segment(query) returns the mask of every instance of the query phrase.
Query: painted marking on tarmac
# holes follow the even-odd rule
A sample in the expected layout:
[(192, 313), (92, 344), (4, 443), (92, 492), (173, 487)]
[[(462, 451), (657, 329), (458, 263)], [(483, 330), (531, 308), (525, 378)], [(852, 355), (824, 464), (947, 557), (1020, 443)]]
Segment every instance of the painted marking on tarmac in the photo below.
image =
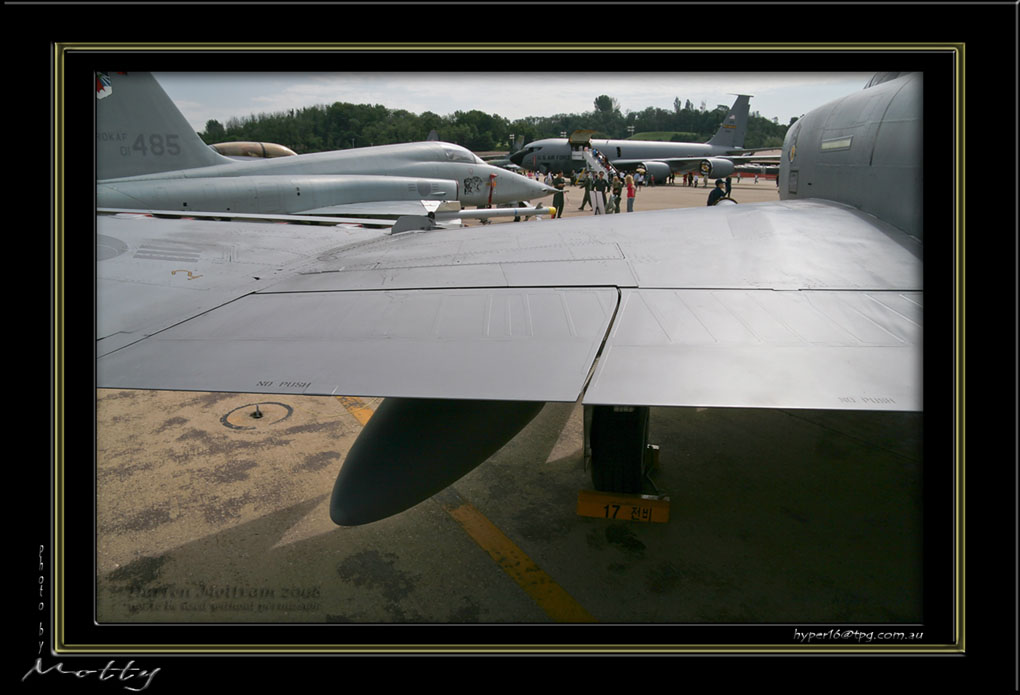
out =
[(374, 411), (366, 404), (358, 398), (354, 397), (338, 396), (337, 399), (359, 422), (363, 426), (367, 423)]
[[(502, 570), (512, 579), (555, 621), (585, 623), (598, 622), (546, 573), (542, 570), (498, 528), (474, 507), (462, 499), (451, 486), (433, 497), (479, 546), (486, 551)], [(373, 412), (361, 399), (350, 397), (337, 397), (343, 406), (363, 425), (370, 419)]]
[(491, 522), (475, 508), (466, 502), (450, 487), (434, 496), (448, 514), (457, 521), (468, 534), (497, 564), (513, 580), (556, 622), (584, 623), (598, 622), (589, 613)]

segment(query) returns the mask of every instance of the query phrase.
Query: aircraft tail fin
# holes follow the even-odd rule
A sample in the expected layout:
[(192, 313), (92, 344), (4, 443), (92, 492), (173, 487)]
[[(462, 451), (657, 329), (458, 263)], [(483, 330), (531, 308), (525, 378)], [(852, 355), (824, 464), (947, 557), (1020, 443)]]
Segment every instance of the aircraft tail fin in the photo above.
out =
[(215, 165), (231, 161), (212, 150), (201, 139), (150, 73), (96, 73), (96, 139), (97, 179), (102, 180)]
[(711, 145), (735, 148), (743, 147), (747, 127), (749, 112), (749, 95), (737, 95), (737, 99), (731, 107), (718, 131), (707, 143)]

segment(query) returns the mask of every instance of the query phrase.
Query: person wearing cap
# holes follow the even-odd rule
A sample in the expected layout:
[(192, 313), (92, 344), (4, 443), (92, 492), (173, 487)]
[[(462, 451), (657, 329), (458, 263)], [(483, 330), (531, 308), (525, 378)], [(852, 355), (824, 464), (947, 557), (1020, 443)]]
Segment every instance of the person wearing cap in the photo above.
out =
[(712, 206), (716, 204), (718, 200), (726, 196), (725, 183), (722, 179), (717, 179), (715, 183), (714, 189), (710, 192), (707, 203), (708, 206)]
[(608, 183), (605, 178), (604, 171), (598, 171), (598, 177), (593, 184), (594, 210), (594, 215), (605, 214), (606, 198), (606, 192), (608, 188)]
[(553, 206), (556, 210), (555, 217), (558, 218), (562, 217), (564, 205), (564, 189), (566, 181), (563, 176), (562, 172), (557, 172), (552, 180), (552, 185), (557, 191), (553, 196)]
[(583, 173), (583, 180), (582, 184), (584, 189), (584, 194), (581, 206), (577, 209), (580, 211), (584, 211), (586, 203), (595, 207), (591, 200), (590, 194), (592, 189), (592, 176), (590, 171), (586, 170)]

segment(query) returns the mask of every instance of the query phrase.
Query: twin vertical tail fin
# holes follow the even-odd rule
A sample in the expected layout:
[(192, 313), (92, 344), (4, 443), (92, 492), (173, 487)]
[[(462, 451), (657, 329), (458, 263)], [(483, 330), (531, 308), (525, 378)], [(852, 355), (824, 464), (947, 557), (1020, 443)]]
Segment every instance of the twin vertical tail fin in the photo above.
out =
[(135, 176), (215, 165), (231, 161), (215, 152), (204, 143), (150, 73), (110, 73), (96, 73), (96, 156), (98, 180)]
[(743, 147), (748, 121), (750, 95), (738, 95), (736, 100), (728, 112), (720, 128), (707, 144), (717, 146), (732, 148), (739, 148)]

